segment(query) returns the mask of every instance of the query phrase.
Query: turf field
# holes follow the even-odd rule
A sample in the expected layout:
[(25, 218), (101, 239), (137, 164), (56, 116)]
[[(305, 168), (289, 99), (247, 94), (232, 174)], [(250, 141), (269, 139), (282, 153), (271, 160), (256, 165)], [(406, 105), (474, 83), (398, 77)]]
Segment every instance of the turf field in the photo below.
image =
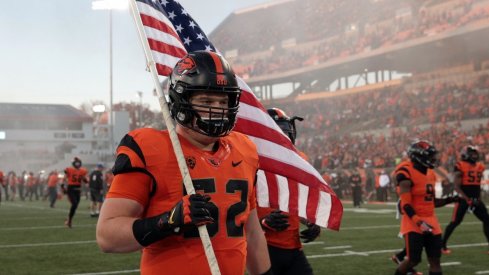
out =
[[(105, 254), (100, 252), (95, 242), (95, 230), (96, 218), (89, 218), (88, 202), (83, 198), (73, 223), (73, 229), (66, 229), (63, 223), (68, 211), (68, 203), (64, 200), (59, 201), (54, 209), (49, 208), (46, 201), (2, 202), (0, 206), (0, 274), (115, 274), (138, 273), (139, 253), (121, 254)], [(397, 237), (399, 226), (395, 216), (395, 205), (367, 205), (359, 209), (353, 209), (351, 203), (344, 203), (345, 210), (341, 232), (324, 231), (314, 243), (305, 246), (305, 250), (316, 274), (394, 274), (395, 265), (390, 261), (390, 256), (404, 245), (402, 240)], [(489, 255), (485, 254), (488, 248), (482, 232), (482, 224), (472, 215), (468, 215), (462, 224), (455, 231), (449, 243), (454, 252), (450, 255), (442, 257), (444, 274), (489, 274)], [(437, 210), (443, 228), (451, 216), (452, 208), (445, 207)], [(426, 258), (418, 267), (418, 271), (428, 274)]]

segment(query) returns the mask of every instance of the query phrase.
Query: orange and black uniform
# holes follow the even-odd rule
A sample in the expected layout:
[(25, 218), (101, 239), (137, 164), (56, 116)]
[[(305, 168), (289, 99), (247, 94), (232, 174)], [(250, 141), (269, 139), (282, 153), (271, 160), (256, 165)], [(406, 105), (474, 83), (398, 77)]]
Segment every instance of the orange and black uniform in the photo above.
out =
[[(0, 171), (0, 188), (5, 187), (6, 186), (4, 182), (4, 175), (2, 171)], [(1, 198), (2, 194), (1, 189), (0, 190), (0, 201), (1, 203)], [(8, 200), (8, 196), (7, 194), (9, 193), (6, 193), (6, 200)]]
[[(425, 247), (427, 256), (431, 258), (440, 258), (442, 245), (441, 240), (441, 228), (435, 213), (435, 190), (436, 176), (433, 170), (422, 166), (411, 161), (406, 161), (399, 164), (395, 170), (396, 179), (398, 183), (407, 180), (411, 182), (411, 188), (410, 192), (411, 198), (411, 205), (416, 215), (424, 221), (433, 227), (431, 234), (423, 234), (418, 226), (406, 212), (402, 209), (403, 213), (401, 223), (400, 232), (404, 237), (408, 258), (413, 262), (420, 263), (422, 251)], [(401, 195), (401, 205), (404, 205), (403, 201)]]
[(82, 182), (86, 182), (87, 170), (82, 167), (78, 168), (72, 167), (67, 167), (64, 171), (68, 185), (67, 190), (67, 195), (69, 200), (71, 204), (69, 215), (69, 220), (71, 221), (75, 213), (77, 208), (80, 201), (81, 190), (81, 186)]
[(47, 185), (48, 183), (48, 192), (50, 204), (50, 207), (53, 208), (57, 199), (57, 185), (59, 180), (57, 171), (56, 173), (55, 171), (51, 172), (48, 178)]
[(469, 207), (477, 218), (483, 222), (483, 230), (487, 240), (489, 243), (489, 215), (485, 205), (480, 198), (481, 192), (481, 181), (485, 168), (483, 164), (479, 162), (473, 164), (467, 161), (458, 161), (455, 167), (455, 171), (461, 173), (461, 189), (468, 198), (472, 205), (469, 205), (469, 202), (465, 200), (461, 200), (455, 204), (451, 221), (445, 229), (443, 237), (443, 246), (445, 249), (449, 238), (455, 229), (462, 221)]
[[(298, 215), (289, 214), (287, 220), (290, 225), (284, 231), (276, 231), (266, 228), (264, 230), (272, 266), (272, 270), (274, 275), (283, 274), (300, 274), (302, 275), (313, 274), (312, 269), (303, 251), (299, 233), (300, 225), (300, 219)], [(258, 207), (257, 210), (260, 220), (261, 220), (275, 209)], [(308, 160), (308, 157), (303, 152), (299, 152), (303, 159)]]
[[(215, 152), (202, 151), (191, 144), (183, 137), (179, 136), (182, 148), (196, 192), (208, 194), (215, 207), (211, 213), (216, 221), (207, 227), (219, 266), (221, 274), (244, 274), (247, 251), (246, 233), (244, 225), (248, 218), (250, 211), (256, 208), (256, 200), (254, 188), (256, 173), (258, 166), (258, 157), (255, 146), (246, 136), (233, 132), (220, 139)], [(124, 198), (134, 200), (144, 207), (144, 218), (154, 216), (171, 210), (174, 205), (181, 200), (185, 193), (182, 179), (170, 140), (168, 132), (145, 128), (132, 131), (123, 138), (117, 150), (117, 159), (113, 170), (114, 178), (106, 198)], [(141, 259), (141, 274), (211, 274), (197, 228), (180, 234), (169, 236), (144, 248)]]

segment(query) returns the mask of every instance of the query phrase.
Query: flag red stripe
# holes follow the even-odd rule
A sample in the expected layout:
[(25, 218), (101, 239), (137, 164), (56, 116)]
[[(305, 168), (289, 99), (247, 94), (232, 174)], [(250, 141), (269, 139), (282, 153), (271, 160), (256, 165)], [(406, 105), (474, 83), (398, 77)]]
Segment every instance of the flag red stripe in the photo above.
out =
[(295, 147), (292, 144), (288, 138), (280, 133), (258, 122), (248, 120), (243, 118), (239, 118), (235, 126), (234, 130), (242, 133), (269, 141), (274, 143), (279, 144), (288, 149), (294, 151), (296, 151)]
[(180, 41), (182, 41), (181, 40), (177, 33), (169, 26), (155, 18), (141, 13), (141, 17), (143, 25), (153, 28), (171, 35)]
[(264, 156), (260, 156), (260, 169), (284, 176), (288, 178), (293, 178), (299, 182), (307, 186), (310, 188), (314, 188), (331, 194), (335, 194), (329, 185), (323, 184), (316, 176), (312, 175), (301, 169), (292, 165), (281, 162)]
[(261, 109), (265, 112), (267, 112), (265, 108), (263, 106), (256, 98), (251, 92), (243, 90), (240, 97), (240, 102), (256, 107)]
[(181, 48), (176, 47), (150, 38), (148, 38), (149, 45), (151, 49), (157, 51), (161, 53), (167, 54), (172, 56), (181, 58), (187, 54), (187, 52)]
[(319, 195), (319, 190), (311, 188), (309, 188), (308, 199), (306, 208), (306, 212), (307, 218), (310, 222), (315, 223), (316, 221), (316, 214), (320, 196)]
[(335, 230), (339, 230), (341, 224), (341, 220), (343, 211), (343, 207), (341, 201), (335, 196), (331, 196), (331, 209), (327, 227), (330, 229)]
[(169, 76), (171, 73), (172, 72), (172, 68), (169, 67), (162, 64), (157, 63), (156, 66), (158, 74), (159, 75), (165, 76)]
[(264, 170), (268, 187), (269, 199), (269, 203), (271, 208), (279, 208), (278, 197), (279, 199), (279, 193), (277, 180), (275, 174), (265, 171)]
[(290, 179), (288, 180), (289, 198), (289, 213), (293, 215), (298, 215), (298, 182)]

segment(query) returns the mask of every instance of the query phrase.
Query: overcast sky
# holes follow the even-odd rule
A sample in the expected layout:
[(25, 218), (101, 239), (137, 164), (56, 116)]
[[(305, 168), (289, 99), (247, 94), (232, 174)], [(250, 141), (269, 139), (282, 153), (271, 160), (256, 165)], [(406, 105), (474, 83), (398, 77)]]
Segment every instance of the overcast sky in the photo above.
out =
[[(3, 0), (0, 12), (0, 102), (70, 104), (78, 108), (83, 102), (99, 100), (109, 103), (109, 19), (107, 11), (90, 9), (92, 0), (34, 0), (12, 1)], [(158, 101), (152, 94), (153, 84), (150, 74), (145, 71), (145, 64), (143, 51), (139, 43), (134, 23), (127, 10), (113, 12), (113, 81), (114, 104), (121, 101), (130, 102), (139, 102), (136, 91), (143, 91), (143, 104), (149, 104), (153, 110), (159, 109)], [(232, 12), (239, 9), (273, 1), (269, 0), (180, 0), (182, 5), (204, 30), (208, 34)]]

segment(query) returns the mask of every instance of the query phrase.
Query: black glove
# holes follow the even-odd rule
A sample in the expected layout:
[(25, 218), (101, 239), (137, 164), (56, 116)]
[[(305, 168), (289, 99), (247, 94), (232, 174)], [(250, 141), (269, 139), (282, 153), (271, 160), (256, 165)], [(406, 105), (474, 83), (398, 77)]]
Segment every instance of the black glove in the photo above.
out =
[(447, 203), (455, 203), (460, 201), (462, 199), (457, 195), (452, 195), (454, 196), (448, 196), (447, 199), (446, 197)]
[(210, 213), (210, 204), (209, 202), (211, 198), (208, 195), (194, 194), (192, 195), (183, 196), (182, 200), (177, 203), (168, 214), (168, 218), (167, 223), (169, 227), (174, 228), (177, 232), (182, 226), (192, 225), (199, 226), (215, 222)]
[(212, 209), (212, 204), (209, 202), (211, 198), (208, 195), (195, 194), (185, 196), (168, 212), (152, 217), (136, 220), (133, 224), (133, 233), (136, 240), (143, 246), (147, 246), (168, 236), (181, 233), (183, 229), (187, 229), (194, 226), (198, 226), (212, 223), (215, 221), (211, 216), (209, 209)]
[(290, 225), (288, 222), (288, 215), (285, 214), (279, 210), (273, 210), (272, 212), (263, 218), (262, 217), (261, 223), (264, 228), (274, 231), (282, 231), (288, 228)]
[(311, 223), (306, 223), (307, 229), (301, 231), (300, 234), (300, 238), (303, 239), (303, 243), (306, 243), (314, 241), (320, 234), (321, 230), (321, 229), (318, 225)]

